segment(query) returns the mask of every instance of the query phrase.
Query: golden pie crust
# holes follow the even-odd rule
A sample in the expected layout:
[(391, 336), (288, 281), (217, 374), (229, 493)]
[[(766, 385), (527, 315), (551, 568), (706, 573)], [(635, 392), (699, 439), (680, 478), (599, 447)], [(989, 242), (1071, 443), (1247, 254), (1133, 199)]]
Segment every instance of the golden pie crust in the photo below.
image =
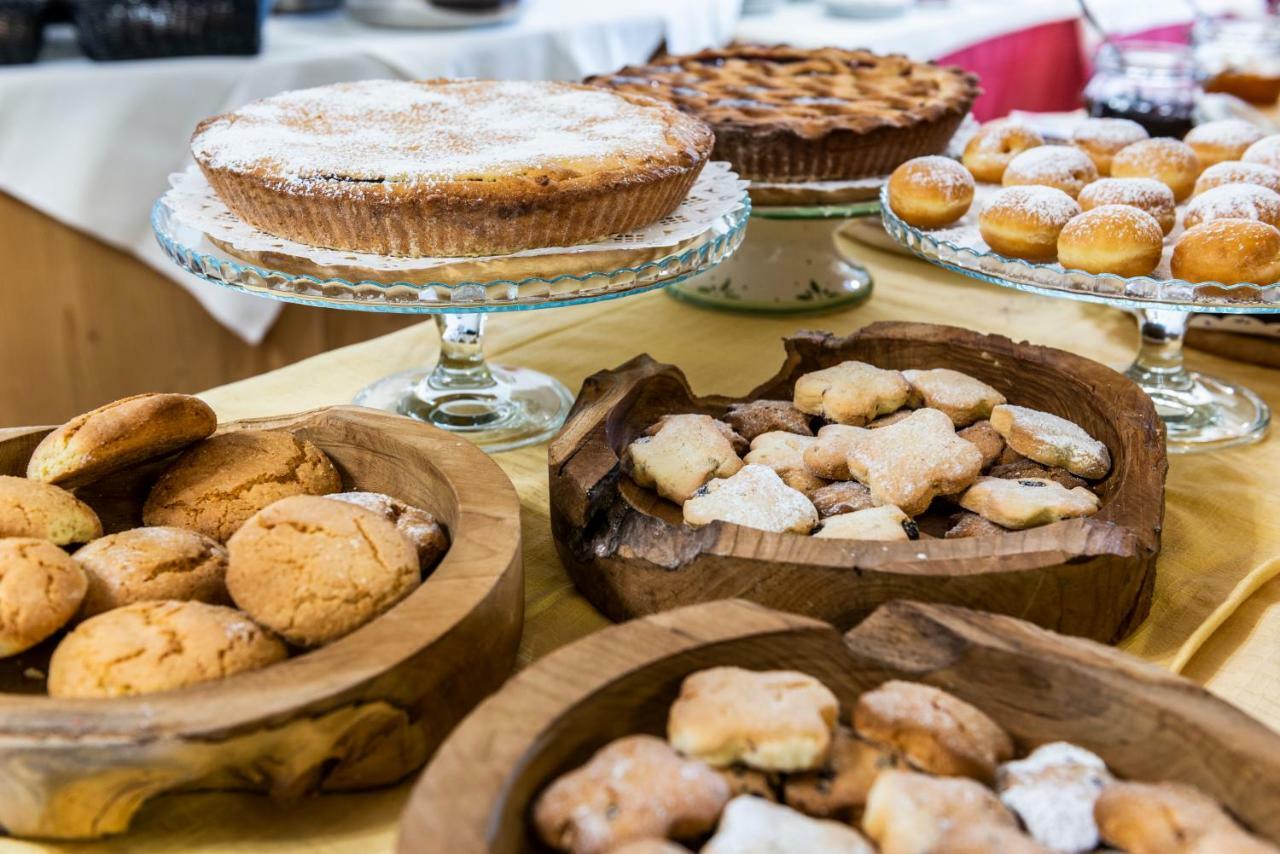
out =
[(314, 246), (400, 256), (467, 256), (503, 254), (531, 248), (572, 245), (643, 227), (671, 213), (684, 199), (711, 153), (713, 136), (706, 124), (650, 97), (575, 84), (519, 81), (436, 80), (428, 81), (366, 81), (284, 93), (201, 122), (192, 139), (192, 154), (216, 193), (237, 216), (265, 232)]
[(975, 77), (957, 68), (915, 62), (903, 56), (833, 48), (807, 50), (783, 46), (733, 45), (688, 55), (661, 57), (651, 65), (626, 67), (615, 73), (588, 78), (588, 83), (624, 93), (653, 95), (709, 123), (715, 132), (714, 158), (729, 161), (740, 175), (753, 181), (776, 182), (838, 181), (886, 175), (903, 162), (918, 156), (942, 153), (980, 91)]

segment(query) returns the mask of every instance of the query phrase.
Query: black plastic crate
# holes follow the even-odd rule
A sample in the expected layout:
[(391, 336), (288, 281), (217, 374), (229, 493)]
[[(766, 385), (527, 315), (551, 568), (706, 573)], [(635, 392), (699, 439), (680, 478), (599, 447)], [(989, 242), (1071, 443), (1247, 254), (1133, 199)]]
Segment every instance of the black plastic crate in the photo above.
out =
[(35, 60), (43, 41), (43, 30), (47, 0), (0, 0), (0, 64), (28, 63)]
[(258, 53), (261, 44), (262, 6), (260, 0), (74, 0), (73, 16), (82, 50), (91, 58), (99, 60), (120, 60), (199, 55), (241, 55)]

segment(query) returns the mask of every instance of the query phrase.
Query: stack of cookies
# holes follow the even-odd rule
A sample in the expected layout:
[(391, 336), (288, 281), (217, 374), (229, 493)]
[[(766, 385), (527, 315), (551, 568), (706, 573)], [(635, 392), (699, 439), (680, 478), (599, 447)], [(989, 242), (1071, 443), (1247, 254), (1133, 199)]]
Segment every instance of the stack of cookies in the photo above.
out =
[(688, 675), (668, 714), (665, 739), (650, 735), (629, 735), (605, 745), (584, 765), (559, 777), (538, 795), (531, 814), (538, 837), (554, 850), (583, 854), (688, 854), (690, 844), (705, 854), (753, 854), (757, 852), (823, 852), (827, 854), (1035, 854), (1088, 852), (1103, 848), (1146, 854), (1230, 852), (1274, 853), (1277, 849), (1239, 827), (1214, 799), (1185, 784), (1117, 782), (1101, 757), (1065, 741), (1040, 745), (1021, 760), (1011, 735), (981, 710), (937, 688), (894, 680), (862, 694), (843, 715), (834, 692), (807, 673), (719, 667)]
[[(283, 660), (292, 649), (312, 649), (352, 632), (412, 592), (448, 549), (447, 533), (429, 513), (382, 494), (341, 492), (342, 480), (331, 460), (313, 443), (284, 431), (243, 430), (218, 434), (215, 413), (198, 398), (177, 394), (144, 394), (113, 402), (76, 418), (48, 434), (31, 454), (25, 478), (0, 475), (0, 657), (10, 657), (57, 639), (48, 665), (47, 690), (54, 697), (109, 697), (169, 690), (225, 677)], [(145, 465), (164, 469), (150, 487), (140, 515), (143, 525), (108, 533), (90, 503), (112, 493), (112, 485), (133, 479)], [(33, 679), (45, 675), (28, 667)]]
[(948, 368), (896, 371), (853, 360), (803, 375), (796, 381), (792, 400), (760, 400), (732, 405), (718, 421), (707, 414), (667, 414), (627, 447), (623, 464), (635, 482), (682, 506), (684, 523), (696, 527), (720, 521), (777, 533), (788, 532), (842, 540), (902, 541), (938, 536), (951, 538), (993, 535), (1098, 513), (1100, 501), (1090, 484), (1104, 478), (1112, 467), (1108, 448), (1073, 422), (1052, 414), (1008, 403), (1004, 394), (976, 378)]

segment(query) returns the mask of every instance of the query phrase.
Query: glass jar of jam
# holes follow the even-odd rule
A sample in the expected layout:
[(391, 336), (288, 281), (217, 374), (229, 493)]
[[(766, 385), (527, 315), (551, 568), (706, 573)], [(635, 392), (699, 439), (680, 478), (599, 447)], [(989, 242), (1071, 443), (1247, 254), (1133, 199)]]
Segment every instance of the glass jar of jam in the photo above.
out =
[(1192, 35), (1196, 58), (1206, 91), (1229, 93), (1257, 105), (1273, 105), (1280, 96), (1280, 15), (1270, 14), (1246, 18), (1202, 18), (1193, 26)]
[(1105, 43), (1095, 56), (1095, 71), (1084, 92), (1085, 104), (1090, 116), (1124, 118), (1132, 120), (1143, 126), (1151, 136), (1181, 137), (1192, 128), (1198, 86), (1194, 53), (1189, 46), (1167, 43), (1127, 42), (1122, 44)]

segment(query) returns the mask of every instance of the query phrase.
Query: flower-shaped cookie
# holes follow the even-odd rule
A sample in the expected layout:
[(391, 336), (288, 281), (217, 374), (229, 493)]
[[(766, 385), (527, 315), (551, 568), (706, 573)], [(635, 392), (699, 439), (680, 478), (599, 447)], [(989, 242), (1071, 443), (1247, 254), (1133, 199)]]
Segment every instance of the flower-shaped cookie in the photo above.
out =
[(993, 408), (990, 418), (992, 425), (1015, 452), (1047, 466), (1063, 468), (1074, 474), (1093, 481), (1104, 477), (1112, 467), (1108, 448), (1075, 423), (1052, 414), (1016, 405), (1003, 404)]
[(903, 541), (919, 539), (919, 530), (915, 523), (898, 508), (890, 504), (828, 517), (823, 523), (822, 527), (814, 536), (821, 538), (880, 541)]
[(786, 485), (774, 470), (764, 465), (747, 465), (730, 477), (711, 481), (683, 505), (684, 522), (693, 526), (702, 526), (716, 520), (777, 533), (788, 532), (807, 533), (818, 524), (818, 514), (812, 503), (800, 492)]
[(749, 795), (734, 798), (727, 806), (716, 834), (701, 850), (701, 854), (743, 854), (747, 852), (820, 852), (824, 854), (874, 854), (875, 850), (858, 831), (841, 822), (811, 818), (791, 808)]
[(817, 442), (817, 438), (780, 431), (772, 431), (759, 435), (751, 441), (751, 451), (743, 458), (745, 463), (765, 465), (774, 470), (788, 486), (807, 494), (826, 485), (828, 481), (810, 472), (804, 462), (804, 452)]
[(1098, 512), (1100, 505), (1099, 497), (1081, 486), (1068, 490), (1060, 484), (1049, 479), (1031, 478), (1014, 480), (990, 477), (983, 477), (961, 497), (959, 505), (1005, 528), (1019, 530), (1038, 526), (1066, 519), (1092, 515)]
[(803, 375), (796, 382), (794, 389), (794, 406), (803, 413), (822, 416), (837, 423), (858, 426), (864, 425), (881, 415), (893, 413), (904, 406), (911, 393), (911, 387), (898, 371), (886, 370), (858, 361), (848, 361), (831, 367)]
[(956, 493), (971, 485), (979, 476), (983, 462), (981, 452), (971, 443), (956, 436), (951, 419), (939, 410), (920, 409), (904, 420), (891, 426), (849, 437), (847, 462), (852, 477), (868, 486), (874, 499), (881, 505), (895, 505), (910, 517), (922, 513), (936, 496)]
[(1093, 753), (1064, 741), (1042, 745), (1024, 759), (1006, 763), (998, 768), (997, 789), (1003, 803), (1018, 816), (1033, 838), (1052, 850), (1069, 854), (1092, 851), (1099, 847), (1099, 833), (1094, 818), (1094, 806), (1101, 791), (1113, 781), (1104, 761)]
[[(900, 770), (886, 770), (878, 776), (869, 793), (861, 828), (877, 844), (882, 854), (917, 854), (945, 850), (941, 844), (948, 835), (970, 825), (1017, 831), (1016, 821), (990, 789), (972, 779), (940, 777)], [(986, 850), (1014, 854), (1014, 849), (1002, 845)]]
[(805, 436), (813, 436), (808, 416), (796, 409), (790, 401), (780, 400), (757, 400), (731, 404), (722, 420), (736, 432), (749, 441), (764, 433), (778, 431), (793, 433)]
[(808, 470), (817, 476), (830, 480), (850, 480), (847, 458), (848, 454), (848, 439), (868, 432), (866, 428), (836, 424), (830, 424), (820, 428), (815, 441), (804, 452), (803, 461)]
[(910, 405), (940, 410), (949, 416), (957, 428), (966, 426), (989, 416), (993, 407), (1006, 402), (1005, 396), (988, 384), (961, 372), (945, 368), (922, 370), (903, 370), (902, 375), (910, 385), (912, 390)]
[(654, 436), (639, 437), (629, 445), (627, 451), (632, 478), (641, 486), (652, 487), (662, 496), (677, 503), (683, 503), (712, 478), (727, 477), (742, 469), (742, 463), (734, 449), (731, 441), (713, 419), (706, 415), (689, 414), (666, 416)]

